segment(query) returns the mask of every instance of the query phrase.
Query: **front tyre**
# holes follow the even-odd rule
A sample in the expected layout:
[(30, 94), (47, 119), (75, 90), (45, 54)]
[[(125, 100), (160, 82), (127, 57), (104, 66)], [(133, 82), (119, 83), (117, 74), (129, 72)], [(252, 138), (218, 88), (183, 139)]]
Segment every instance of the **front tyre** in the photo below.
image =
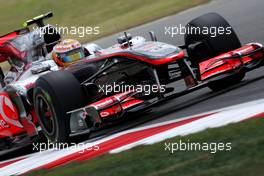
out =
[[(199, 68), (199, 63), (216, 56), (233, 50), (241, 47), (240, 41), (231, 25), (226, 21), (223, 17), (216, 13), (208, 13), (194, 19), (187, 24), (186, 28), (201, 28), (199, 29), (208, 28), (206, 29), (216, 28), (229, 29), (230, 34), (225, 33), (222, 35), (219, 34), (215, 36), (211, 36), (210, 34), (186, 34), (184, 39), (187, 46), (196, 45), (194, 44), (201, 43), (195, 47), (188, 47), (187, 51), (190, 59), (193, 65)], [(240, 71), (222, 79), (215, 81), (209, 83), (208, 87), (214, 91), (217, 91), (232, 85), (239, 83), (244, 78), (245, 74), (244, 70), (240, 70)]]
[(52, 72), (40, 77), (36, 82), (36, 87), (34, 91), (34, 105), (38, 118), (39, 123), (45, 136), (47, 137), (50, 142), (57, 143), (62, 143), (69, 142), (70, 128), (70, 116), (67, 112), (84, 106), (84, 95), (81, 88), (79, 81), (74, 77), (72, 73), (65, 71), (55, 71), (57, 72)]

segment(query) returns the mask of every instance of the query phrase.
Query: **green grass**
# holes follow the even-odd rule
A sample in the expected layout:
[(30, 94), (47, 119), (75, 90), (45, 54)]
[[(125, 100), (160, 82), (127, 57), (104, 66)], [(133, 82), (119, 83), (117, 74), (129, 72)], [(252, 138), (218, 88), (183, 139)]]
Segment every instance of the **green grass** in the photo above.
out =
[[(50, 21), (51, 24), (57, 24), (60, 26), (93, 26), (100, 26), (100, 35), (87, 35), (84, 37), (78, 39), (84, 42), (90, 41), (98, 38), (104, 36), (121, 31), (128, 28), (175, 13), (188, 8), (207, 2), (209, 0), (132, 0), (134, 1), (128, 0), (47, 0), (43, 1), (31, 0), (0, 0), (1, 5), (0, 8), (1, 13), (0, 20), (0, 34), (4, 34), (21, 27), (24, 21), (38, 15), (49, 11), (53, 11), (55, 16)], [(67, 36), (70, 37), (79, 38), (76, 36)]]
[[(51, 11), (54, 11), (54, 17), (47, 22), (55, 26), (68, 27), (68, 28), (72, 27), (99, 27), (100, 34), (94, 34), (79, 37), (83, 35), (64, 35), (65, 38), (73, 38), (77, 39), (83, 43), (91, 41), (138, 25), (169, 15), (173, 14), (186, 9), (210, 1), (208, 0), (46, 0), (42, 1), (36, 0), (0, 0), (0, 9), (1, 13), (0, 20), (0, 36), (15, 30), (22, 28), (22, 24), (27, 20), (38, 15)], [(0, 66), (6, 71), (9, 67), (9, 63), (1, 63)]]
[[(236, 124), (232, 124), (225, 127), (211, 129), (201, 132), (183, 137), (177, 137), (157, 144), (146, 146), (140, 146), (125, 152), (112, 155), (106, 154), (91, 160), (77, 163), (73, 163), (49, 171), (45, 170), (38, 171), (28, 174), (32, 176), (39, 175), (44, 176), (55, 176), (59, 175), (70, 176), (75, 176), (79, 175), (88, 176), (103, 176), (108, 175), (119, 176), (149, 175), (148, 176), (164, 175), (191, 176), (247, 176), (259, 176), (263, 175), (264, 156), (264, 152), (263, 148), (264, 144), (264, 134), (263, 136), (264, 119), (255, 119), (245, 122)], [(223, 143), (231, 143), (232, 151), (219, 151), (214, 154), (204, 151), (178, 151), (172, 154), (164, 150), (165, 146), (165, 142), (169, 143), (170, 142), (179, 143), (180, 140), (185, 142), (189, 141), (201, 144), (205, 142), (210, 143), (214, 142)]]

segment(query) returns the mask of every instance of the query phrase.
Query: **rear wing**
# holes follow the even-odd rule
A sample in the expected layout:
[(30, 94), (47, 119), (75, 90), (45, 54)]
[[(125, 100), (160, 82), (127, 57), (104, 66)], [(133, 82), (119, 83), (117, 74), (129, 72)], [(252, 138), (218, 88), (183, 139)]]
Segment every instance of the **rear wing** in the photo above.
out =
[(26, 21), (23, 25), (25, 27), (27, 27), (31, 25), (35, 24), (39, 27), (43, 27), (45, 26), (44, 21), (46, 19), (53, 17), (53, 13), (51, 12), (49, 12), (45, 14), (42, 14)]
[(53, 15), (53, 13), (51, 12), (49, 12), (45, 14), (42, 14), (26, 21), (27, 22), (23, 23), (24, 28), (20, 29), (15, 31), (2, 36), (0, 36), (0, 45), (4, 44), (6, 41), (11, 40), (16, 37), (16, 36), (25, 34), (26, 33), (30, 32), (28, 26), (35, 24), (39, 27), (43, 27), (45, 26), (44, 24), (44, 20), (52, 17)]
[[(8, 41), (14, 40), (17, 36), (20, 36), (29, 33), (30, 31), (28, 27), (30, 25), (36, 24), (39, 27), (44, 27), (44, 20), (52, 17), (53, 15), (53, 13), (52, 12), (48, 12), (48, 13), (40, 15), (31, 19), (26, 21), (23, 25), (24, 25), (24, 28), (23, 28), (7, 34), (0, 37), (0, 63), (6, 61), (10, 54), (15, 54), (15, 56), (23, 57), (19, 54), (19, 51), (17, 51), (11, 46), (6, 46), (8, 45)], [(54, 35), (55, 39), (60, 39), (60, 36), (55, 36)], [(52, 45), (53, 40), (51, 43), (52, 44), (48, 43), (48, 44)]]

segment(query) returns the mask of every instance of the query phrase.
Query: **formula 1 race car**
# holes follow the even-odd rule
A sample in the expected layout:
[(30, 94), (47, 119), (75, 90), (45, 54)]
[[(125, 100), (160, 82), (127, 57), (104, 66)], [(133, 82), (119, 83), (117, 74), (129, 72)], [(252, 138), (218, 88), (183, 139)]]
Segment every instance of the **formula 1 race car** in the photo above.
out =
[[(5, 150), (11, 148), (19, 147), (27, 143), (31, 143), (34, 138), (38, 136), (39, 131), (36, 114), (33, 105), (33, 91), (35, 83), (39, 76), (51, 71), (59, 70), (59, 68), (53, 60), (46, 57), (52, 50), (53, 46), (60, 41), (61, 36), (57, 33), (51, 33), (46, 29), (53, 30), (52, 26), (44, 25), (43, 20), (52, 16), (52, 13), (47, 13), (26, 22), (26, 27), (8, 34), (0, 37), (0, 62), (8, 62), (11, 68), (4, 72), (1, 67), (0, 74), (1, 91), (0, 94), (0, 150)], [(34, 30), (30, 31), (27, 25), (35, 24), (39, 27)]]
[[(197, 18), (188, 23), (186, 28), (207, 28), (216, 27), (228, 29), (230, 33), (220, 34), (214, 37), (204, 33), (185, 33), (185, 46), (174, 46), (166, 43), (158, 42), (154, 32), (150, 32), (152, 41), (147, 41), (142, 37), (133, 37), (126, 32), (118, 38), (118, 44), (106, 49), (98, 48), (93, 54), (81, 61), (63, 70), (48, 73), (40, 77), (36, 82), (34, 93), (34, 105), (40, 125), (44, 133), (51, 142), (65, 142), (69, 141), (69, 136), (91, 132), (135, 112), (142, 112), (149, 109), (155, 105), (170, 99), (181, 96), (196, 90), (207, 86), (214, 91), (220, 90), (238, 83), (244, 78), (246, 72), (264, 65), (263, 64), (263, 57), (264, 53), (263, 46), (258, 43), (250, 43), (242, 46), (238, 38), (233, 29), (225, 19), (216, 13), (208, 13)], [(180, 91), (173, 83), (179, 80), (184, 80), (186, 88)]]

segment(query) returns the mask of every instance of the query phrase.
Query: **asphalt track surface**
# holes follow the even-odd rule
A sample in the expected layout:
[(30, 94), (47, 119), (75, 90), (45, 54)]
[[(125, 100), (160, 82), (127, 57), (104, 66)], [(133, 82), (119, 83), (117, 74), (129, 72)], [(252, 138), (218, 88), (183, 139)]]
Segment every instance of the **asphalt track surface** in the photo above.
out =
[[(205, 13), (212, 12), (216, 12), (226, 18), (233, 27), (241, 40), (242, 43), (257, 42), (264, 44), (264, 0), (213, 0), (207, 4), (195, 7), (172, 16), (166, 17), (156, 21), (128, 30), (133, 35), (140, 35), (149, 38), (148, 33), (151, 30), (155, 32), (159, 41), (177, 45), (183, 45), (183, 36), (179, 35), (172, 37), (168, 35), (165, 35), (165, 27), (172, 26), (179, 26), (179, 24), (185, 25), (194, 18)], [(228, 106), (262, 98), (264, 97), (264, 67), (250, 72), (249, 72), (241, 84), (232, 88), (214, 94), (209, 88), (204, 88), (182, 97), (176, 98), (160, 106), (153, 109), (156, 114), (157, 118), (156, 117), (151, 121), (143, 124), (151, 124), (190, 115), (221, 108)], [(97, 41), (95, 42), (104, 47), (110, 46), (116, 42), (116, 37), (121, 34), (117, 34)]]
[[(112, 133), (137, 126), (143, 126), (157, 123), (179, 118), (229, 106), (262, 98), (264, 98), (264, 67), (249, 73), (241, 84), (231, 88), (218, 92), (212, 92), (209, 88), (204, 88), (189, 94), (182, 97), (176, 98), (156, 107), (153, 108), (151, 112), (146, 115), (142, 115), (132, 118), (114, 126), (93, 134), (91, 137), (96, 137), (88, 141), (92, 141), (106, 136)], [(183, 36), (180, 35), (172, 37), (168, 35), (165, 35), (165, 26), (177, 26), (180, 24), (184, 25), (194, 18), (208, 12), (217, 12), (226, 18), (234, 28), (242, 42), (242, 43), (255, 42), (259, 42), (264, 44), (264, 0), (212, 0), (210, 3), (193, 8), (172, 16), (166, 17), (156, 21), (128, 30), (133, 35), (140, 35), (149, 38), (148, 33), (151, 30), (155, 32), (159, 41), (177, 45), (183, 44)], [(118, 34), (101, 39), (94, 42), (104, 47), (114, 44), (118, 35)], [(9, 154), (6, 156), (1, 158), (1, 160), (16, 156), (16, 154)], [(179, 87), (183, 86), (175, 84), (175, 88)], [(25, 149), (21, 152), (24, 153)]]

